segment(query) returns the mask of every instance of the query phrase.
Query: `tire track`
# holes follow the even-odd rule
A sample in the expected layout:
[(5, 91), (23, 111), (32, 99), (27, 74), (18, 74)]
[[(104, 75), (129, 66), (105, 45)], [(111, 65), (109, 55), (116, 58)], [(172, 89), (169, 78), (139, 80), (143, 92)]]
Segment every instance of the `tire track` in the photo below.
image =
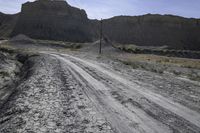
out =
[(105, 75), (123, 84), (128, 88), (129, 88), (132, 93), (136, 92), (143, 95), (144, 97), (158, 105), (165, 109), (170, 111), (181, 118), (185, 119), (187, 121), (193, 125), (195, 126), (194, 133), (195, 131), (199, 132), (200, 130), (200, 117), (199, 113), (188, 108), (178, 103), (176, 103), (158, 94), (156, 94), (150, 91), (145, 88), (142, 88), (136, 84), (132, 82), (127, 80), (124, 78), (113, 72), (111, 72), (97, 65), (81, 59), (76, 57), (71, 56), (66, 54), (61, 54), (56, 56), (63, 56), (60, 58), (65, 57), (62, 59), (66, 60), (66, 58), (69, 60), (75, 61), (85, 65), (86, 66), (88, 66), (88, 68), (92, 68), (95, 69)]
[(62, 56), (73, 59), (74, 60), (78, 61), (88, 66), (96, 69), (106, 75), (112, 78), (125, 85), (133, 91), (135, 91), (143, 95), (148, 99), (161, 106), (162, 107), (167, 109), (181, 117), (182, 117), (193, 124), (200, 128), (200, 114), (195, 111), (192, 110), (180, 104), (174, 102), (158, 94), (156, 94), (144, 88), (143, 88), (132, 82), (127, 80), (119, 75), (112, 72), (108, 71), (105, 69), (95, 64), (93, 64), (89, 62), (76, 57), (64, 54), (61, 54)]
[(98, 107), (99, 107), (100, 111), (108, 120), (112, 126), (117, 132), (126, 133), (135, 132), (139, 132), (158, 133), (163, 132), (167, 133), (172, 131), (166, 126), (148, 116), (145, 112), (138, 108), (133, 108), (132, 111), (126, 108), (118, 102), (113, 98), (112, 97), (109, 92), (110, 88), (109, 88), (99, 81), (91, 76), (91, 75), (75, 64), (68, 60), (64, 58), (57, 55), (55, 55), (56, 57), (64, 62), (68, 65), (68, 68), (77, 80), (86, 86), (89, 84), (90, 86), (85, 89), (85, 93), (89, 96), (92, 102)]
[(182, 132), (180, 133), (187, 132), (198, 132), (199, 130), (200, 129), (188, 121), (164, 108), (150, 101), (140, 94), (135, 92), (136, 91), (132, 91), (124, 85), (113, 79), (112, 79), (98, 71), (93, 68), (85, 66), (79, 62), (78, 62), (74, 60), (70, 60), (74, 63), (80, 67), (96, 79), (101, 82), (109, 88), (110, 88), (109, 92), (112, 96), (114, 98), (118, 101), (125, 107), (131, 111), (137, 112), (137, 111), (138, 107), (140, 109), (138, 112), (143, 112), (147, 114), (153, 118), (161, 122), (169, 127), (174, 131), (172, 132)]

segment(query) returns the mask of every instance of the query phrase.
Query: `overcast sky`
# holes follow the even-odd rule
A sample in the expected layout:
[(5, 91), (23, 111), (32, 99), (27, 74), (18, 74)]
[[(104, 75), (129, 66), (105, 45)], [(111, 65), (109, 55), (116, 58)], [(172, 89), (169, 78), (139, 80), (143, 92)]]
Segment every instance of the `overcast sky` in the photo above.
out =
[[(93, 19), (108, 18), (119, 15), (141, 15), (149, 13), (156, 14), (170, 14), (188, 17), (200, 18), (200, 0), (67, 0), (69, 4), (86, 10), (88, 17)], [(13, 14), (19, 12), (21, 8), (21, 4), (27, 1), (29, 1), (27, 0), (0, 0), (0, 11), (6, 13)], [(30, 1), (35, 1), (33, 0), (29, 0)]]

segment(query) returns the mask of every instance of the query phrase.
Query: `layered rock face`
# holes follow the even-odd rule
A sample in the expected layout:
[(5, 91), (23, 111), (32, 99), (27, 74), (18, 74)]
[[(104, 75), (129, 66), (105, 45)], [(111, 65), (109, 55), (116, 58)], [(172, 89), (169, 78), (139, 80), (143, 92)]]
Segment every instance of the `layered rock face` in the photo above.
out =
[(11, 33), (13, 29), (14, 28), (17, 21), (18, 15), (19, 14), (11, 15), (4, 14), (0, 12), (0, 37), (8, 37)]
[[(28, 2), (22, 5), (22, 9), (20, 15), (10, 15), (0, 14), (0, 36), (9, 36), (7, 35), (15, 36), (19, 34), (24, 34), (32, 38), (40, 39), (55, 40), (61, 40), (75, 42), (89, 42), (94, 41), (99, 39), (99, 20), (92, 20), (88, 19), (85, 11), (71, 6), (65, 1), (57, 0), (38, 0), (34, 2)], [(155, 15), (147, 14), (149, 15), (137, 16), (120, 16), (109, 19), (104, 20), (103, 25), (103, 33), (108, 39), (117, 43), (128, 44), (132, 44), (148, 46), (161, 46), (166, 45), (171, 48), (176, 49), (200, 50), (200, 19), (192, 19), (184, 18), (176, 16), (168, 15)]]
[(148, 15), (132, 17), (127, 16), (123, 16), (115, 17), (110, 19), (104, 20), (104, 33), (112, 40), (119, 43), (123, 43), (128, 44), (132, 43), (138, 45), (155, 46), (159, 46), (166, 45), (172, 48), (179, 49), (181, 49), (200, 50), (200, 20), (196, 19), (188, 19), (176, 16), (166, 15), (154, 15), (148, 14)]
[(47, 39), (72, 41), (79, 42), (83, 42), (92, 41), (93, 38), (92, 38), (94, 34), (92, 28), (91, 28), (93, 24), (92, 23), (87, 17), (87, 15), (85, 11), (77, 8), (71, 7), (66, 1), (46, 0), (37, 0), (39, 1), (32, 2), (28, 2), (22, 5), (22, 9), (16, 26), (12, 33), (12, 37), (18, 34), (24, 34), (29, 36), (33, 38), (42, 39)]

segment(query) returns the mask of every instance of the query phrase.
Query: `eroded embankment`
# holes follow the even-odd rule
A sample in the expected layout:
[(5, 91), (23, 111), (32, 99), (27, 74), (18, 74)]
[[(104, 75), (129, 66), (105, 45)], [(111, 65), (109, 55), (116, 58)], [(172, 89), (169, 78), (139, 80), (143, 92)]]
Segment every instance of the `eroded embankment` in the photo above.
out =
[(25, 69), (24, 64), (26, 60), (27, 60), (29, 55), (24, 53), (23, 54), (12, 50), (2, 50), (1, 48), (0, 53), (0, 107), (2, 107), (6, 102), (11, 95), (15, 90), (16, 87), (22, 79), (24, 75), (26, 70)]
[(109, 133), (113, 131), (103, 116), (94, 109), (92, 104), (82, 90), (83, 88), (73, 77), (67, 69), (63, 66), (61, 61), (54, 57), (47, 55), (41, 55), (37, 56), (31, 56), (25, 61), (23, 69), (28, 71), (22, 80), (16, 90), (3, 107), (0, 112), (0, 132), (24, 132), (22, 133), (31, 132), (56, 132), (60, 133), (69, 132), (91, 132), (100, 133), (98, 132)]

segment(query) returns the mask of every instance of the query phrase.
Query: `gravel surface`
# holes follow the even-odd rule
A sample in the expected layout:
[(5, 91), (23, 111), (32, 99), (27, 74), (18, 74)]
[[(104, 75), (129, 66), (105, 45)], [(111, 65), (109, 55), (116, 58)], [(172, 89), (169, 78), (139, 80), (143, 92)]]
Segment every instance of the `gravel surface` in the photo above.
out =
[[(158, 133), (165, 132), (196, 133), (200, 132), (199, 98), (199, 85), (194, 83), (173, 77), (162, 76), (146, 72), (129, 70), (129, 68), (122, 65), (100, 60), (90, 60), (66, 54), (50, 53), (46, 52), (37, 56), (32, 56), (23, 64), (28, 68), (28, 72), (26, 76), (9, 99), (6, 104), (1, 110), (0, 117), (0, 132), (5, 133), (10, 132), (29, 133), (27, 132), (43, 133), (50, 132), (54, 133), (77, 132), (84, 132), (107, 133), (111, 132), (128, 133), (135, 132)], [(190, 93), (195, 93), (198, 97), (190, 97), (194, 100), (184, 98), (185, 94), (189, 96)], [(184, 87), (183, 83), (187, 84), (188, 89)], [(172, 88), (168, 85), (177, 86)], [(141, 77), (146, 77), (144, 81)], [(178, 92), (182, 89), (183, 93)], [(123, 68), (123, 72), (119, 67)], [(163, 87), (159, 87), (161, 83)], [(168, 86), (169, 89), (164, 88)], [(150, 75), (152, 80), (150, 81)]]
[(45, 52), (36, 56), (32, 56), (26, 61), (24, 65), (28, 70), (26, 75), (15, 91), (6, 103), (1, 109), (0, 114), (0, 132), (5, 133), (48, 133), (46, 132), (55, 133), (92, 133), (130, 133), (134, 132), (141, 133), (200, 133), (200, 83), (180, 78), (170, 75), (163, 75), (145, 71), (131, 69), (131, 68), (120, 63), (108, 59), (89, 57), (85, 54), (81, 53), (76, 55)]

